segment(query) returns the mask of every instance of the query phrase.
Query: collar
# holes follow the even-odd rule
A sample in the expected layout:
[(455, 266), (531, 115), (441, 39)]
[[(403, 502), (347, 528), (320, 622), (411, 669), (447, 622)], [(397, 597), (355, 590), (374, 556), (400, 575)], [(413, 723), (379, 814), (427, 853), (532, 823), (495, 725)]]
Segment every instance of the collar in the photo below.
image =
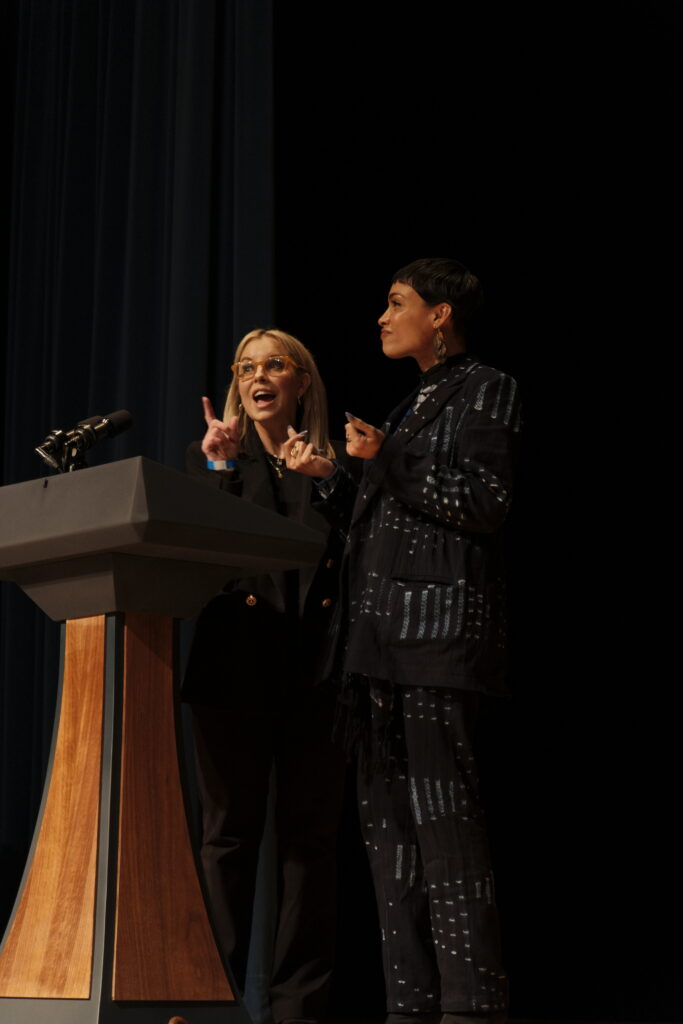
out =
[(254, 422), (250, 420), (243, 446), (240, 450), (240, 454), (244, 454), (245, 456), (253, 461), (261, 461), (265, 464), (268, 464), (269, 458), (273, 458), (266, 450), (260, 437), (256, 429)]
[(421, 388), (427, 385), (434, 385), (440, 381), (446, 372), (461, 364), (470, 357), (467, 352), (460, 352), (446, 358), (443, 362), (438, 363), (431, 367), (420, 375), (419, 387)]

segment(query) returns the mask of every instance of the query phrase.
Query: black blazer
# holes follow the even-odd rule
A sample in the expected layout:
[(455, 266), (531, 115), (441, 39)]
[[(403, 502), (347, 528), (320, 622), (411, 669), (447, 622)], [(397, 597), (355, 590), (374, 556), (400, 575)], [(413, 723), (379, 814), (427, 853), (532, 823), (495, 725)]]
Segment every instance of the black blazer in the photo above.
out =
[[(501, 529), (509, 506), (520, 416), (517, 388), (514, 379), (463, 354), (427, 371), (418, 389), (393, 411), (383, 429), (388, 435), (376, 458), (367, 462), (359, 487), (341, 470), (320, 508), (331, 523), (350, 534), (344, 558), (348, 645), (342, 659), (344, 670), (408, 685), (446, 686), (495, 692), (503, 688), (505, 660), (505, 603)], [(424, 399), (408, 417), (421, 388)]]
[[(311, 687), (320, 682), (330, 636), (330, 623), (338, 602), (339, 570), (344, 539), (313, 507), (310, 500), (315, 485), (309, 477), (285, 471), (289, 514), (326, 537), (326, 550), (317, 566), (234, 580), (200, 612), (181, 692), (184, 701), (218, 707), (258, 710), (266, 702), (285, 698), (299, 687)], [(277, 512), (282, 512), (273, 484), (272, 474), (259, 441), (254, 437), (253, 454), (240, 453), (236, 475), (208, 469), (199, 441), (191, 444), (187, 451), (187, 471), (211, 485)]]

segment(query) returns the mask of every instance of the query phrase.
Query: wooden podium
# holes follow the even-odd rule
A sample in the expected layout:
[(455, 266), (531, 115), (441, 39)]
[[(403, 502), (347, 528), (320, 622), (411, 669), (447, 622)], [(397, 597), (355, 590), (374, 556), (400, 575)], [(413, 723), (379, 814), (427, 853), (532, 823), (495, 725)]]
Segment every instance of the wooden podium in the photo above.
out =
[(36, 831), (17, 900), (0, 951), (0, 1024), (220, 1024), (250, 1024), (213, 937), (189, 835), (176, 715), (175, 620), (192, 615), (231, 578), (318, 561), (324, 540), (312, 530), (146, 459), (138, 458), (0, 489), (0, 578), (16, 582), (53, 620), (64, 621), (62, 666), (52, 749)]

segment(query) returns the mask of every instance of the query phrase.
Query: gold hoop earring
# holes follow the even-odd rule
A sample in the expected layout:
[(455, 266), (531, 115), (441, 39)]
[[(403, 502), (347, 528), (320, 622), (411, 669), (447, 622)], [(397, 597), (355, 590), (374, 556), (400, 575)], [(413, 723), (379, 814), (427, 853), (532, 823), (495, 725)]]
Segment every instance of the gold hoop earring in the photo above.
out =
[(446, 344), (441, 330), (439, 327), (435, 332), (433, 342), (434, 354), (439, 362), (443, 362), (446, 358), (447, 352)]

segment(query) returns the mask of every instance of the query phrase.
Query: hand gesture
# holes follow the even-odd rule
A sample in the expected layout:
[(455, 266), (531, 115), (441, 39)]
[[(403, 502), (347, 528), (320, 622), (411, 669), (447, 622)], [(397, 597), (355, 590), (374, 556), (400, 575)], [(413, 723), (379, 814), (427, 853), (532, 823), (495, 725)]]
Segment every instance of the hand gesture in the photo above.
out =
[(238, 429), (238, 417), (236, 416), (225, 422), (217, 419), (211, 402), (209, 398), (203, 396), (202, 401), (207, 430), (201, 444), (202, 453), (211, 461), (237, 459), (239, 446)]
[(312, 443), (306, 443), (305, 438), (307, 431), (298, 433), (290, 426), (288, 430), (288, 440), (283, 447), (287, 468), (302, 474), (318, 478), (328, 478), (334, 472), (335, 467), (331, 460), (320, 454), (318, 450), (313, 447)]
[(383, 443), (385, 435), (382, 431), (366, 423), (360, 419), (347, 412), (346, 416), (348, 421), (345, 428), (347, 453), (351, 456), (367, 459), (374, 458)]

